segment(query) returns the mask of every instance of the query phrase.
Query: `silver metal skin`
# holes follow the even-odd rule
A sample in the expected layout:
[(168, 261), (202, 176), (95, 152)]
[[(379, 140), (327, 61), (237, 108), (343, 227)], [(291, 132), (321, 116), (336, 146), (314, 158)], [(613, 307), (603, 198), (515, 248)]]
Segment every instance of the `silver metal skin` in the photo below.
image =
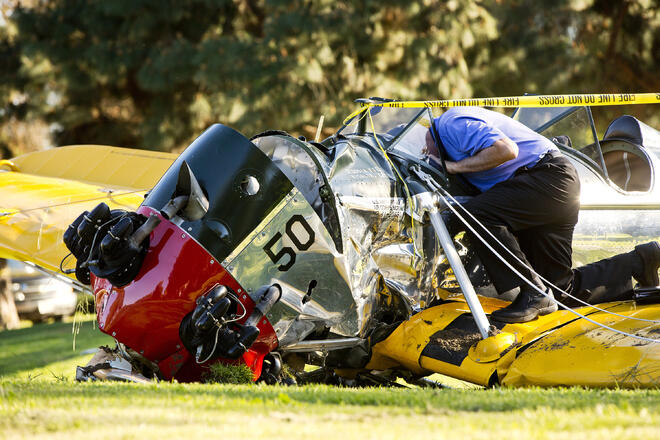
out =
[[(406, 315), (414, 308), (419, 310), (421, 301), (434, 292), (430, 276), (419, 277), (430, 261), (439, 262), (435, 254), (426, 259), (413, 247), (409, 220), (405, 211), (405, 199), (396, 195), (396, 178), (391, 169), (384, 168), (384, 157), (368, 145), (357, 146), (350, 141), (337, 145), (334, 160), (330, 161), (315, 149), (306, 149), (303, 143), (282, 134), (255, 139), (254, 143), (261, 148), (297, 187), (222, 263), (250, 294), (260, 286), (277, 282), (282, 288), (282, 298), (266, 315), (274, 327), (282, 349), (302, 340), (313, 332), (328, 327), (333, 334), (349, 337), (365, 335), (370, 328), (372, 318), (387, 300), (388, 284), (398, 294), (405, 296)], [(320, 217), (323, 213), (319, 189), (324, 181), (322, 171), (335, 193), (343, 252), (337, 250), (326, 224)], [(301, 215), (314, 232), (314, 242), (307, 250), (299, 251), (291, 237), (285, 231), (287, 222), (296, 215)], [(263, 249), (278, 232), (282, 237), (271, 250), (276, 254), (285, 247), (296, 252), (295, 264), (288, 271), (281, 271), (277, 266), (288, 261), (288, 255), (274, 263)], [(291, 232), (303, 242), (310, 236), (306, 231), (298, 224)], [(318, 281), (309, 301), (302, 303), (312, 279)], [(421, 232), (417, 231), (417, 243), (421, 244)], [(309, 153), (323, 166), (320, 170)], [(421, 231), (422, 226), (419, 222), (415, 227)]]
[[(358, 331), (357, 307), (350, 290), (351, 271), (346, 267), (344, 255), (337, 253), (331, 238), (316, 213), (296, 188), (271, 213), (222, 264), (240, 283), (255, 302), (258, 287), (278, 283), (282, 289), (281, 299), (265, 314), (274, 327), (281, 346), (300, 341), (316, 329), (329, 326), (339, 335), (355, 335)], [(290, 256), (285, 256), (275, 264), (263, 250), (275, 234), (281, 234), (281, 240), (272, 251), (276, 252), (283, 248), (296, 249), (296, 245), (285, 232), (286, 222), (295, 215), (301, 215), (314, 231), (314, 244), (304, 252), (296, 252), (296, 260), (291, 270), (279, 271), (279, 263), (286, 263)], [(303, 303), (303, 299), (312, 280), (317, 280), (318, 286), (314, 289), (310, 301)], [(306, 231), (296, 229), (295, 233), (304, 239)]]
[[(453, 241), (439, 212), (439, 202), (437, 196), (431, 192), (416, 194), (416, 204), (419, 210), (426, 213), (430, 219), (437, 237), (454, 272), (457, 281), (467, 302), (478, 329), (483, 339), (486, 339), (489, 335), (490, 324), (483, 309), (470, 279), (457, 252)], [(430, 176), (418, 170), (415, 173), (428, 184), (431, 189), (436, 185), (432, 182)]]
[[(360, 343), (377, 325), (403, 320), (437, 300), (461, 294), (465, 295), (482, 337), (488, 337), (488, 321), (476, 294), (494, 296), (494, 290), (478, 261), (459, 237), (450, 237), (438, 212), (438, 206), (421, 179), (413, 178), (405, 186), (391, 165), (389, 156), (410, 157), (410, 163), (424, 162), (424, 138), (432, 116), (429, 110), (407, 109), (383, 109), (372, 113), (376, 137), (372, 133), (370, 121), (349, 125), (320, 145), (299, 140), (281, 133), (269, 133), (252, 140), (294, 184), (294, 188), (229, 255), (222, 264), (254, 300), (259, 287), (276, 283), (283, 289), (281, 299), (265, 314), (275, 330), (282, 351), (309, 351), (345, 348)], [(595, 143), (590, 119), (571, 108), (566, 118), (561, 111), (529, 113), (520, 116), (533, 128), (550, 137), (564, 134), (570, 136), (574, 147), (559, 148), (575, 164), (581, 179), (582, 191), (580, 220), (576, 228), (574, 242), (574, 265), (585, 264), (632, 248), (631, 239), (634, 243), (660, 238), (660, 187), (656, 184), (655, 171), (660, 165), (660, 132), (644, 128), (643, 146), (611, 138)], [(633, 164), (647, 165), (648, 185), (642, 190), (630, 190), (640, 179)], [(616, 162), (620, 149), (627, 149), (628, 157), (623, 164)], [(426, 190), (409, 191), (412, 180), (422, 183)], [(620, 164), (620, 176), (613, 173)]]
[(343, 338), (339, 339), (319, 340), (311, 340), (303, 341), (288, 346), (283, 350), (290, 353), (299, 352), (328, 351), (349, 348), (357, 345), (364, 340), (360, 338)]

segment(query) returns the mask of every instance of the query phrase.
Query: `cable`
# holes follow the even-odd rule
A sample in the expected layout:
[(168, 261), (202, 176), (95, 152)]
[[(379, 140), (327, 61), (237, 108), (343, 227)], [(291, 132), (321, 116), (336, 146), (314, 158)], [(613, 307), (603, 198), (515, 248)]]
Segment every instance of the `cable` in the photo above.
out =
[(195, 359), (198, 364), (202, 364), (208, 361), (212, 356), (217, 346), (219, 332), (221, 328), (220, 326), (215, 326), (217, 327), (215, 336), (215, 340), (214, 345), (208, 356), (204, 360), (200, 361), (196, 355)]
[[(506, 247), (487, 229), (449, 193), (442, 189), (442, 191), (471, 218), (479, 226), (484, 229), (489, 236), (498, 244), (508, 252), (515, 260), (515, 261), (529, 269), (533, 274), (538, 275), (540, 279), (560, 293), (562, 293), (580, 303), (599, 311), (628, 319), (654, 323), (660, 323), (660, 320), (651, 320), (626, 316), (609, 311), (588, 303), (572, 295), (556, 286), (536, 272), (532, 267), (528, 266)], [(487, 245), (490, 250), (504, 262), (506, 262), (501, 255), (496, 252), (471, 228), (469, 229), (485, 244)], [(470, 226), (463, 217), (462, 217), (448, 204), (449, 207), (460, 220), (469, 227)], [(522, 278), (528, 281), (523, 276)]]
[(241, 316), (235, 317), (226, 321), (224, 321), (224, 325), (225, 324), (238, 321), (242, 319), (242, 318), (246, 316), (247, 312), (246, 308), (236, 295), (235, 296), (232, 292), (228, 291), (226, 296), (229, 296), (236, 301), (238, 305), (240, 305), (243, 311)]
[(383, 147), (376, 133), (375, 127), (372, 116), (370, 111), (368, 111), (369, 118), (371, 125), (373, 135), (376, 142), (382, 153), (396, 174), (403, 184), (406, 193), (407, 199), (411, 209), (411, 236), (413, 247), (415, 252), (419, 253), (419, 249), (417, 248), (414, 236), (414, 217), (413, 212), (416, 208), (416, 204), (414, 199), (412, 198), (407, 184), (399, 172), (398, 169), (391, 160), (388, 155), (386, 151)]
[(90, 251), (87, 257), (84, 262), (88, 266), (98, 235), (103, 227), (113, 222), (118, 222), (130, 213), (126, 212), (117, 217), (113, 217), (109, 220), (98, 227), (94, 235), (94, 237), (90, 246)]
[[(0, 212), (0, 217), (8, 216), (12, 216), (18, 214), (23, 214), (34, 211), (50, 209), (63, 206), (68, 206), (80, 203), (85, 203), (93, 201), (102, 200), (109, 198), (112, 198), (110, 194), (105, 196), (102, 196), (93, 198), (73, 201), (57, 204), (33, 208), (22, 210), (18, 210), (14, 212)], [(140, 193), (147, 190), (137, 190), (135, 191), (130, 191), (118, 194), (111, 194), (117, 196), (121, 196)]]
[[(485, 239), (475, 231), (473, 227), (460, 215), (454, 207), (447, 203), (446, 197), (439, 193), (445, 203), (452, 211), (470, 230), (474, 234), (479, 238), (486, 247), (527, 284), (541, 294), (551, 299), (561, 307), (579, 317), (588, 321), (597, 326), (625, 336), (654, 343), (660, 343), (660, 339), (654, 339), (636, 335), (618, 330), (601, 323), (595, 321), (566, 306), (541, 290), (526, 278), (487, 243)], [(486, 230), (497, 243), (511, 253), (504, 245), (500, 242), (475, 218), (457, 201), (443, 188), (439, 188), (446, 194), (467, 213), (473, 218), (477, 224)], [(621, 315), (601, 309), (585, 303), (587, 305), (595, 309), (624, 318), (655, 323), (658, 324), (658, 321), (648, 320)], [(539, 275), (531, 268), (529, 269), (550, 285), (559, 291), (566, 294), (570, 297), (576, 299), (576, 298), (553, 285)], [(521, 264), (527, 266), (514, 255), (511, 255)]]
[[(218, 321), (215, 317), (211, 315), (211, 319), (212, 318), (216, 327), (216, 331), (214, 344), (212, 349), (209, 354), (204, 360), (200, 361), (196, 355), (195, 359), (198, 364), (202, 364), (206, 362), (211, 358), (217, 347), (219, 332), (223, 325), (234, 322), (238, 321), (247, 315), (247, 310), (238, 297), (231, 292), (227, 291), (227, 296), (230, 296), (237, 304), (241, 306), (242, 310), (242, 315), (234, 317), (228, 320), (222, 322)], [(209, 313), (208, 311), (205, 313)]]
[(59, 267), (60, 271), (65, 274), (70, 274), (75, 272), (75, 269), (64, 269), (63, 266), (65, 262), (69, 257), (73, 255), (70, 251), (60, 262)]

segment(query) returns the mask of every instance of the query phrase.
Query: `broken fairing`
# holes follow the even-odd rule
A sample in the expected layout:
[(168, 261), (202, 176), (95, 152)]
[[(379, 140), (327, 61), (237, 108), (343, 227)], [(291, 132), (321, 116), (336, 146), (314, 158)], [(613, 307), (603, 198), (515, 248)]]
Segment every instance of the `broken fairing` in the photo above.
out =
[[(429, 225), (418, 219), (413, 228), (403, 192), (385, 158), (368, 139), (336, 142), (331, 149), (310, 148), (303, 142), (281, 133), (257, 137), (253, 141), (295, 185), (291, 194), (250, 241), (239, 247), (224, 262), (225, 267), (250, 290), (276, 279), (284, 287), (281, 301), (273, 307), (269, 317), (275, 328), (282, 349), (303, 339), (310, 333), (328, 328), (332, 333), (342, 336), (367, 336), (373, 317), (387, 315), (403, 320), (411, 310), (417, 310), (432, 299), (438, 283), (436, 274), (443, 258)], [(271, 257), (263, 252), (271, 246), (272, 250), (289, 249), (292, 255), (274, 261), (286, 263), (275, 267)], [(313, 281), (317, 284), (308, 302), (303, 301), (309, 285)], [(332, 197), (323, 195), (323, 188), (332, 188), (335, 204), (328, 203)], [(261, 269), (252, 276), (254, 265)]]

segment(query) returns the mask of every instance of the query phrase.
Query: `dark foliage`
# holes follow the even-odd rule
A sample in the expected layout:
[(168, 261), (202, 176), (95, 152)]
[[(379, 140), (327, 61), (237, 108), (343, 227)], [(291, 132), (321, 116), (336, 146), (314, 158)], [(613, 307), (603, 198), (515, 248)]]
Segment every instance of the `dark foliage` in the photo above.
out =
[[(660, 25), (659, 0), (566, 0), (539, 3), (531, 0), (441, 1), (367, 0), (360, 2), (324, 0), (112, 0), (50, 0), (11, 10), (5, 25), (0, 27), (0, 99), (0, 118), (36, 118), (55, 124), (55, 144), (96, 143), (167, 150), (184, 146), (210, 124), (221, 121), (249, 135), (269, 128), (310, 133), (322, 113), (328, 125), (336, 127), (353, 107), (353, 99), (364, 96), (383, 96), (401, 99), (433, 99), (537, 93), (660, 91)], [(640, 116), (648, 121), (657, 110), (648, 108)]]

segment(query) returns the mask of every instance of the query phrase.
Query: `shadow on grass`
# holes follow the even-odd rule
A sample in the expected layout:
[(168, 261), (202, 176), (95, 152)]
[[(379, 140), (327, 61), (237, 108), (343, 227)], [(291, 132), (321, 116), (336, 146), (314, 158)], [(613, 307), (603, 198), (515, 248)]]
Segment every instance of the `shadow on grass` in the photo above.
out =
[[(0, 376), (4, 376), (43, 367), (53, 363), (67, 360), (81, 355), (82, 351), (112, 342), (111, 338), (101, 333), (95, 325), (94, 321), (87, 318), (83, 321), (75, 324), (71, 322), (59, 322), (38, 324), (28, 328), (0, 332)], [(74, 335), (74, 328), (79, 328), (78, 332)]]

